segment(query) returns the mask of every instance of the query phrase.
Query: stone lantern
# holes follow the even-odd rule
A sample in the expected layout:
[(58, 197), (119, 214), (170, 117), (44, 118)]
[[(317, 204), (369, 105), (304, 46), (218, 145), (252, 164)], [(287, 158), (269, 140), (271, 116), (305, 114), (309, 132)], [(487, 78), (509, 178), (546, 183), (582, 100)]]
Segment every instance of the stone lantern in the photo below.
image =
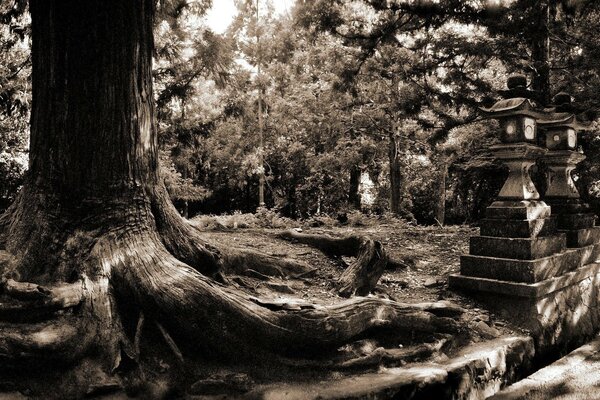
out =
[(529, 174), (530, 169), (548, 150), (537, 145), (539, 128), (537, 122), (544, 114), (537, 110), (533, 100), (534, 96), (525, 89), (526, 78), (518, 76), (509, 78), (509, 90), (503, 92), (504, 96), (523, 96), (506, 98), (497, 102), (489, 108), (481, 108), (482, 113), (488, 118), (497, 119), (500, 125), (499, 135), (501, 143), (490, 148), (496, 158), (508, 167), (509, 174), (496, 200), (486, 209), (486, 218), (481, 221), (480, 236), (471, 237), (470, 255), (460, 259), (464, 271), (470, 271), (470, 265), (475, 262), (473, 256), (477, 256), (476, 261), (478, 265), (482, 262), (481, 256), (519, 260), (531, 260), (549, 256), (565, 247), (565, 236), (556, 233), (555, 220), (550, 217), (551, 209), (545, 202), (540, 200), (540, 196)]
[(543, 158), (548, 168), (546, 179), (547, 187), (545, 195), (545, 199), (552, 208), (552, 212), (558, 219), (558, 228), (567, 234), (567, 243), (569, 247), (582, 247), (600, 239), (600, 232), (594, 227), (595, 221), (595, 215), (589, 212), (589, 206), (581, 201), (579, 194), (572, 177), (572, 172), (580, 162), (587, 157), (578, 151), (578, 131), (589, 128), (589, 124), (578, 121), (571, 106), (571, 99), (569, 95), (561, 93), (555, 97), (554, 102), (559, 103), (537, 122), (545, 137), (545, 145), (548, 151)]
[(500, 124), (500, 137), (502, 144), (490, 147), (495, 156), (509, 168), (509, 176), (499, 194), (499, 199), (510, 200), (536, 200), (540, 197), (529, 175), (530, 168), (547, 150), (538, 146), (538, 129), (536, 121), (540, 114), (534, 110), (534, 104), (530, 99), (521, 97), (502, 100), (496, 103), (491, 108), (481, 108), (484, 115), (498, 120)]
[[(535, 95), (527, 92), (524, 77), (515, 77), (504, 95), (506, 99), (482, 110), (486, 117), (499, 119), (501, 144), (492, 147), (495, 156), (510, 168), (509, 175), (498, 197), (486, 210), (486, 218), (480, 221), (480, 236), (470, 236), (469, 253), (460, 257), (460, 274), (449, 275), (449, 288), (466, 292), (497, 313), (529, 331), (536, 341), (536, 354), (555, 348), (557, 344), (569, 343), (596, 334), (600, 326), (600, 293), (597, 286), (600, 281), (600, 228), (590, 226), (590, 215), (580, 200), (570, 175), (571, 169), (584, 158), (577, 150), (577, 132), (581, 126), (567, 109), (564, 95), (560, 106), (546, 109), (536, 108)], [(529, 175), (529, 168), (542, 157), (550, 169), (546, 199), (551, 206), (542, 201)]]

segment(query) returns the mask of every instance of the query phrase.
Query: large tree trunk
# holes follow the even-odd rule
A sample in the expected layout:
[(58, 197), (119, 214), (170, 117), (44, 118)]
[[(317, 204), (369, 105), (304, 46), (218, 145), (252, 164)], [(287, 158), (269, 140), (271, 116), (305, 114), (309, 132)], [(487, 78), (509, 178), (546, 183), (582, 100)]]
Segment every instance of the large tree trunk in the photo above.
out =
[[(177, 332), (209, 353), (237, 357), (241, 354), (273, 360), (303, 352), (335, 347), (367, 331), (382, 327), (413, 330), (456, 332), (460, 323), (445, 316), (461, 310), (436, 303), (407, 305), (374, 298), (356, 298), (335, 306), (286, 310), (221, 285), (211, 277), (232, 271), (239, 274), (249, 269), (263, 273), (299, 276), (311, 268), (300, 263), (239, 249), (221, 250), (205, 242), (198, 231), (178, 215), (158, 174), (157, 139), (154, 122), (151, 71), (153, 15), (154, 0), (31, 0), (33, 73), (30, 167), (25, 185), (14, 202), (0, 220), (0, 367), (13, 369), (51, 362), (53, 374), (59, 365), (79, 364), (79, 372), (68, 379), (55, 379), (52, 395), (78, 397), (97, 384), (98, 371), (110, 376), (126, 359), (139, 361), (139, 337), (142, 323), (131, 333), (131, 315), (144, 315), (139, 321), (154, 321), (175, 353), (182, 358), (168, 332)], [(19, 374), (35, 380), (44, 374)]]

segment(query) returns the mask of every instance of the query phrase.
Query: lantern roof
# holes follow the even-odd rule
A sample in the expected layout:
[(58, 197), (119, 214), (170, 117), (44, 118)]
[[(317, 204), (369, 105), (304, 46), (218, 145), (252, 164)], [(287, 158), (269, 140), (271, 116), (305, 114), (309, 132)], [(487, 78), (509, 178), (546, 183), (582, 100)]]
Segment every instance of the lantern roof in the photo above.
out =
[(514, 116), (529, 116), (537, 118), (535, 119), (543, 118), (542, 113), (535, 110), (535, 106), (531, 99), (523, 97), (517, 97), (515, 98), (511, 98), (498, 101), (492, 106), (488, 108), (482, 107), (480, 109), (486, 117), (491, 118)]
[(572, 128), (576, 130), (585, 130), (591, 128), (591, 122), (583, 121), (579, 120), (575, 114), (567, 112), (555, 112), (551, 109), (547, 112), (543, 113), (541, 118), (537, 122), (541, 127), (548, 128), (557, 128), (561, 127)]

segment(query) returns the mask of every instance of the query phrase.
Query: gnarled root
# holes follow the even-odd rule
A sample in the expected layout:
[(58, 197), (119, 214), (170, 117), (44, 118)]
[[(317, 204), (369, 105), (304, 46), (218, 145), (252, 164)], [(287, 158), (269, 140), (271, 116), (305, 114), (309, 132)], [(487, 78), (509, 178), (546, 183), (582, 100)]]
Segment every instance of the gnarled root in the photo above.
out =
[(457, 333), (463, 327), (456, 319), (434, 315), (442, 306), (404, 304), (376, 298), (354, 298), (333, 306), (275, 310), (237, 291), (221, 285), (202, 275), (173, 257), (162, 247), (157, 238), (150, 233), (147, 238), (130, 237), (119, 245), (110, 247), (119, 251), (111, 259), (116, 261), (112, 268), (114, 281), (117, 289), (125, 294), (133, 294), (136, 303), (149, 315), (169, 329), (192, 339), (206, 350), (237, 356), (241, 353), (254, 354), (263, 351), (274, 354), (331, 349), (370, 329), (385, 328), (413, 331)]
[(4, 367), (15, 367), (43, 362), (61, 363), (66, 364), (80, 359), (88, 349), (93, 339), (94, 335), (87, 331), (86, 327), (81, 324), (81, 320), (68, 316), (32, 324), (8, 323), (0, 322), (0, 359)]
[(79, 305), (84, 300), (84, 281), (47, 287), (31, 283), (17, 282), (11, 279), (0, 282), (0, 294), (3, 295), (0, 299), (0, 320), (17, 321), (37, 319), (50, 315), (62, 310), (66, 310)]
[(75, 312), (74, 308), (81, 306), (90, 299), (85, 297), (92, 293), (87, 291), (85, 278), (76, 282), (51, 286), (43, 286), (26, 282), (18, 282), (8, 278), (0, 284), (0, 358), (8, 368), (26, 365), (30, 362), (36, 364), (40, 362), (69, 363), (80, 359), (92, 344), (97, 333), (95, 326), (81, 317), (81, 310)]
[(354, 295), (367, 295), (373, 290), (384, 271), (388, 262), (388, 258), (380, 242), (372, 240), (363, 236), (352, 236), (341, 238), (336, 238), (328, 235), (306, 234), (297, 232), (293, 230), (287, 230), (277, 235), (281, 238), (296, 241), (317, 248), (330, 256), (352, 256), (357, 258), (342, 274), (338, 280), (338, 293), (345, 298)]

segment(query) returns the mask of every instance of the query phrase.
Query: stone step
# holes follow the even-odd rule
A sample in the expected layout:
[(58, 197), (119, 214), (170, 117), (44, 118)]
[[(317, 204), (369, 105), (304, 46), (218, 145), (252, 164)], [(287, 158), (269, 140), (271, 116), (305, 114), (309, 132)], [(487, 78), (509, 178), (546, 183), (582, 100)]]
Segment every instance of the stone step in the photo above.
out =
[(483, 399), (499, 391), (501, 382), (513, 382), (523, 376), (523, 372), (529, 368), (535, 353), (533, 340), (529, 337), (521, 336), (511, 336), (469, 345), (444, 361), (409, 364), (396, 368), (383, 368), (377, 372), (347, 375), (337, 378), (324, 379), (316, 382), (283, 383), (264, 385), (253, 390), (244, 397), (250, 399), (275, 400), (323, 400), (402, 399), (444, 399), (448, 398), (463, 399)]
[(556, 234), (556, 235), (532, 238), (507, 238), (487, 236), (472, 236), (470, 239), (470, 254), (474, 255), (516, 259), (521, 260), (532, 260), (547, 257), (553, 254), (562, 252), (566, 247), (566, 235), (562, 234)]
[(461, 275), (527, 283), (533, 283), (538, 282), (567, 273), (584, 265), (594, 262), (600, 262), (600, 245), (590, 245), (575, 249), (569, 249), (554, 255), (534, 260), (521, 260), (483, 256), (465, 255), (460, 258)]
[(499, 200), (493, 202), (486, 210), (486, 217), (493, 219), (503, 219), (530, 220), (549, 217), (551, 214), (551, 207), (546, 204), (542, 201), (530, 200), (514, 201), (516, 200)]
[(600, 383), (598, 373), (600, 369), (600, 337), (572, 352), (548, 366), (544, 367), (528, 377), (504, 389), (487, 400), (551, 399), (571, 400), (582, 399), (598, 399), (600, 395), (598, 387)]
[(576, 284), (583, 280), (593, 277), (600, 273), (600, 263), (591, 263), (563, 275), (534, 283), (529, 283), (513, 282), (501, 280), (453, 274), (449, 276), (449, 286), (453, 289), (476, 292), (483, 292), (506, 295), (513, 297), (517, 297), (533, 299), (537, 299), (569, 286)]
[(557, 226), (555, 217), (549, 217), (530, 220), (525, 219), (521, 220), (509, 219), (496, 219), (490, 218), (482, 219), (480, 223), (480, 234), (483, 236), (521, 238), (531, 238), (551, 235), (556, 233)]
[(567, 239), (567, 247), (574, 248), (578, 248), (587, 246), (596, 243), (600, 243), (600, 227), (592, 227), (590, 228), (574, 230), (564, 230), (558, 232), (566, 234)]

